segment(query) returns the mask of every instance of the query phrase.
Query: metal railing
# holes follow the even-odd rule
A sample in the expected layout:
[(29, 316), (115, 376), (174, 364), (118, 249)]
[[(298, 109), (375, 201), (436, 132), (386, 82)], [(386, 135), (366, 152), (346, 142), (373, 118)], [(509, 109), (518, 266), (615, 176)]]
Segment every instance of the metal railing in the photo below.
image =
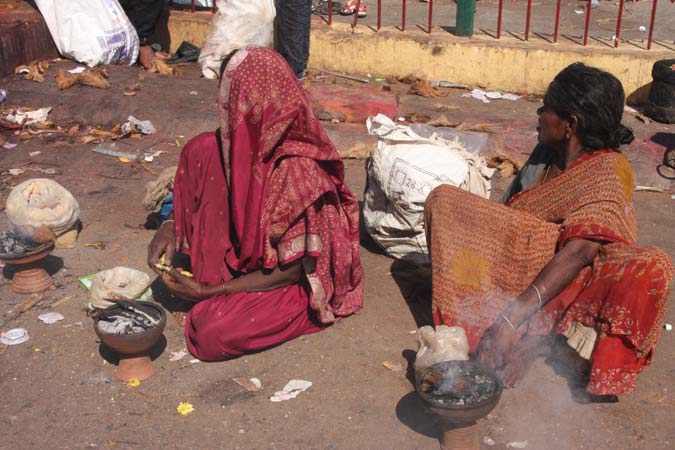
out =
[[(593, 0), (587, 0), (584, 13), (585, 17), (582, 45), (587, 47), (590, 34), (589, 34), (592, 12), (592, 6)], [(621, 39), (622, 23), (625, 6), (625, 0), (619, 0), (616, 29), (613, 46), (618, 49)], [(647, 49), (650, 50), (654, 41), (654, 31), (656, 20), (656, 13), (658, 5), (658, 0), (651, 0), (653, 2), (648, 32)], [(557, 44), (560, 32), (561, 0), (555, 0), (555, 13), (553, 23), (553, 42)], [(530, 37), (532, 13), (532, 0), (527, 0), (524, 40), (529, 41)], [(503, 24), (504, 0), (499, 0), (495, 39), (501, 39)], [(428, 0), (428, 17), (425, 31), (431, 35), (433, 28), (434, 0)], [(401, 22), (398, 30), (405, 32), (407, 23), (407, 0), (401, 0)], [(324, 19), (329, 26), (333, 24), (333, 0), (327, 0), (327, 11)], [(377, 0), (377, 12), (376, 31), (380, 31), (382, 27), (382, 0)], [(358, 0), (353, 19), (353, 28), (357, 27), (359, 23), (358, 11), (362, 0)], [(195, 0), (191, 0), (191, 11), (196, 12)], [(216, 12), (216, 1), (214, 0), (211, 11)], [(169, 0), (169, 7), (174, 8), (173, 0)], [(671, 4), (675, 4), (675, 0), (669, 0)]]

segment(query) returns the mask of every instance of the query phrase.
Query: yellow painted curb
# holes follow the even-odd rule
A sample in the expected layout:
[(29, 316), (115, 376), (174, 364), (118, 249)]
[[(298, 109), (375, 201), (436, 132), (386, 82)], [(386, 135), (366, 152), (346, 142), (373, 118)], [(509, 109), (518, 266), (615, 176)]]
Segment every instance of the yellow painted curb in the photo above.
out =
[[(331, 27), (316, 19), (312, 25), (309, 67), (314, 70), (330, 70), (353, 74), (371, 74), (375, 76), (401, 76), (413, 74), (425, 79), (447, 81), (509, 92), (543, 94), (554, 76), (567, 65), (577, 61), (609, 71), (620, 79), (631, 102), (639, 103), (645, 100), (652, 80), (651, 67), (656, 60), (672, 58), (672, 52), (655, 50), (647, 51), (623, 42), (619, 49), (594, 41), (587, 48), (561, 38), (557, 45), (537, 39), (527, 42), (511, 37), (504, 37), (499, 41), (487, 36), (475, 36), (471, 38), (460, 38), (438, 29), (429, 34), (416, 30), (401, 32), (393, 28), (383, 28), (379, 33), (366, 26), (359, 26), (355, 33), (348, 24), (335, 23)], [(168, 22), (172, 52), (184, 39), (201, 46), (210, 32), (211, 13), (182, 13), (173, 11)]]

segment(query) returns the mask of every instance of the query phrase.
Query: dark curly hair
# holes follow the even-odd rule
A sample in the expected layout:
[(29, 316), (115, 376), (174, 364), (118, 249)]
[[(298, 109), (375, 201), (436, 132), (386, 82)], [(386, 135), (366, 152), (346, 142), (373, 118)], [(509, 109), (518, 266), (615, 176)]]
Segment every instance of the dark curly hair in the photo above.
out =
[(592, 151), (602, 149), (611, 149), (618, 151), (621, 145), (631, 143), (634, 138), (632, 130), (621, 124), (625, 100), (625, 95), (623, 87), (620, 81), (610, 73), (579, 63), (574, 63), (560, 72), (549, 86), (544, 98), (544, 107), (548, 108), (554, 112), (563, 119), (569, 119), (573, 116), (577, 116), (579, 133), (585, 151)]

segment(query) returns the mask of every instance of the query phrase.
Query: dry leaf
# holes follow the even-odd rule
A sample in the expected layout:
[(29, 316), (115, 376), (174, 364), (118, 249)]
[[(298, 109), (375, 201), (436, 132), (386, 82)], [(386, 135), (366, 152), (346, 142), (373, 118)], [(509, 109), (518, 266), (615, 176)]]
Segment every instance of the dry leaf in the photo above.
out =
[(427, 123), (430, 125), (436, 127), (458, 127), (462, 125), (462, 121), (451, 121), (444, 115), (440, 116), (440, 117), (433, 119)]
[(22, 75), (24, 79), (35, 81), (40, 83), (44, 82), (44, 75), (45, 71), (49, 68), (49, 64), (45, 62), (34, 61), (27, 65), (23, 65), (16, 67), (14, 73)]
[(139, 83), (135, 83), (126, 87), (127, 91), (137, 91), (141, 89), (142, 85)]
[(444, 97), (448, 95), (447, 92), (445, 92), (440, 88), (432, 86), (431, 83), (425, 80), (419, 80), (412, 85), (410, 89), (410, 93), (429, 98), (436, 97)]
[(128, 96), (135, 96), (136, 92), (134, 91), (129, 91), (127, 92), (123, 92), (123, 95)]
[(163, 59), (155, 58), (152, 63), (151, 67), (149, 70), (150, 73), (156, 73), (173, 76), (178, 74), (178, 71), (173, 67), (167, 64)]
[(500, 171), (500, 175), (504, 178), (506, 178), (516, 174), (521, 170), (524, 165), (524, 162), (516, 160), (505, 154), (500, 152), (496, 155), (485, 157), (488, 167), (497, 169)]
[(442, 103), (437, 103), (433, 106), (435, 110), (440, 112), (460, 109), (460, 107), (458, 106), (450, 105), (446, 105)]
[(361, 143), (359, 143), (347, 150), (338, 152), (343, 159), (366, 159), (372, 155), (375, 149), (373, 146), (367, 146)]
[(461, 131), (472, 131), (490, 133), (494, 133), (494, 130), (490, 126), (490, 124), (475, 124), (471, 125), (464, 122), (457, 126), (457, 129)]
[(85, 144), (96, 142), (100, 142), (100, 138), (95, 136), (87, 135), (88, 136), (84, 136), (81, 141), (84, 145)]
[(98, 88), (105, 89), (109, 87), (110, 83), (106, 80), (107, 76), (107, 71), (103, 67), (98, 67), (70, 77), (66, 75), (64, 70), (60, 69), (57, 73), (56, 78), (57, 82), (57, 86), (60, 90), (67, 89), (75, 85), (80, 84), (86, 85)]
[(425, 114), (412, 113), (405, 117), (407, 121), (413, 123), (426, 123), (430, 121), (431, 121), (431, 117)]
[(398, 77), (394, 79), (398, 81), (398, 82), (406, 84), (411, 84), (411, 85), (421, 80), (420, 78), (412, 74), (409, 74), (402, 77)]
[(79, 130), (80, 127), (79, 124), (76, 124), (69, 129), (67, 133), (67, 136), (71, 137), (75, 135)]

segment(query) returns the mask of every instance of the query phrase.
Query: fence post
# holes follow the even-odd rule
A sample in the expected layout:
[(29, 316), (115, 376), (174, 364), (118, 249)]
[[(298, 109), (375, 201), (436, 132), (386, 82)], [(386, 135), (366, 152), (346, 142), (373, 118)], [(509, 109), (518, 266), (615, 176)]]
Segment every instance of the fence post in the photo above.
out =
[(470, 37), (473, 36), (475, 9), (475, 0), (457, 0), (456, 29), (456, 36), (466, 36)]

